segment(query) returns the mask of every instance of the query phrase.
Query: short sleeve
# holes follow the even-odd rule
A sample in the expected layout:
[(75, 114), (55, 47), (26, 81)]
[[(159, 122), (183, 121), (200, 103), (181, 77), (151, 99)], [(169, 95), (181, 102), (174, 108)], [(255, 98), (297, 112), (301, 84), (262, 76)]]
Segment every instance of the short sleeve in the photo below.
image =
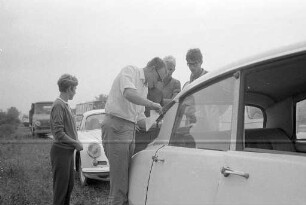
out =
[(127, 88), (131, 88), (136, 90), (135, 81), (136, 75), (135, 68), (134, 70), (131, 66), (127, 66), (121, 70), (120, 77), (120, 91), (123, 95), (124, 90)]

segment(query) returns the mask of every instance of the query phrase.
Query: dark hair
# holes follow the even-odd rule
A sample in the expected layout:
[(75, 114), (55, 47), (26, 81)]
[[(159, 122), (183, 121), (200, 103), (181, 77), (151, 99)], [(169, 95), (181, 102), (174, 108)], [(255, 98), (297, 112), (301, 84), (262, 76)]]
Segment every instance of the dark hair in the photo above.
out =
[(186, 55), (186, 61), (192, 61), (195, 62), (193, 61), (201, 62), (202, 64), (203, 60), (203, 57), (201, 52), (199, 48), (195, 48), (193, 49), (189, 49)]
[(69, 74), (63, 74), (59, 79), (57, 83), (59, 87), (59, 91), (61, 92), (65, 92), (71, 87), (77, 86), (78, 85), (78, 81), (76, 77)]
[(164, 67), (166, 67), (165, 63), (164, 62), (161, 58), (157, 57), (154, 58), (147, 63), (147, 67), (153, 67), (158, 70)]

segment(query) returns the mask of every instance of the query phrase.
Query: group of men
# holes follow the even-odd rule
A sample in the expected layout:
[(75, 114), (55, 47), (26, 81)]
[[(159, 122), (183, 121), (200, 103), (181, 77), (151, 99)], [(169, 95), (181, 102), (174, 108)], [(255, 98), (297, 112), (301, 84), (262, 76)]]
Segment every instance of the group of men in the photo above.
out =
[[(144, 69), (133, 66), (127, 66), (123, 68), (114, 80), (111, 88), (105, 108), (106, 116), (102, 124), (102, 142), (105, 153), (109, 161), (110, 171), (110, 190), (108, 204), (113, 205), (119, 205), (128, 204), (129, 172), (129, 167), (135, 147), (135, 135), (136, 129), (141, 128), (145, 129), (146, 125), (145, 120), (149, 114), (149, 110), (155, 110), (160, 113), (162, 112), (162, 107), (171, 101), (181, 90), (181, 85), (179, 80), (173, 78), (171, 74), (175, 71), (176, 61), (173, 56), (168, 56), (163, 59), (156, 57), (149, 61)], [(79, 151), (83, 149), (82, 145), (78, 140), (76, 128), (68, 101), (73, 99), (79, 81), (75, 77), (68, 74), (63, 74), (58, 81), (60, 95), (55, 101), (52, 107), (50, 120), (51, 124), (51, 130), (54, 137), (54, 142), (50, 151), (53, 177), (53, 205), (70, 204), (70, 198), (74, 183), (73, 156), (74, 150)], [(200, 49), (196, 48), (188, 50), (186, 57), (187, 64), (191, 72), (190, 80), (182, 87), (208, 72), (201, 67), (203, 61), (203, 57)]]

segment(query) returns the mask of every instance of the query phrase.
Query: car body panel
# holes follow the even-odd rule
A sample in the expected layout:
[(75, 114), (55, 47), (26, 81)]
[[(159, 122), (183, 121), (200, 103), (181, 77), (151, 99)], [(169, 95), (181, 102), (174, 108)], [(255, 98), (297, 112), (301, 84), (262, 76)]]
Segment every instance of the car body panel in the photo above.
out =
[[(154, 162), (153, 165), (150, 177), (149, 187), (147, 195), (147, 205), (154, 205), (165, 204), (170, 205), (175, 204), (179, 205), (192, 204), (213, 204), (217, 193), (218, 186), (218, 182), (220, 178), (220, 169), (224, 162), (224, 153), (219, 151), (203, 150), (185, 148), (177, 147), (165, 146), (158, 151), (156, 156), (158, 161)], [(193, 170), (189, 170), (191, 166)]]
[(220, 183), (219, 189), (215, 204), (225, 205), (232, 204), (238, 205), (259, 204), (263, 205), (274, 204), (284, 205), (293, 204), (305, 204), (306, 199), (306, 195), (301, 191), (301, 187), (304, 187), (306, 183), (306, 178), (298, 176), (305, 176), (306, 164), (306, 160), (305, 156), (291, 155), (287, 153), (282, 154), (277, 152), (271, 153), (243, 152), (234, 152), (230, 151), (226, 154), (224, 167), (228, 167), (235, 171), (237, 171), (249, 174), (249, 179), (238, 175), (230, 175), (227, 177), (222, 176)]
[(129, 188), (129, 204), (132, 205), (145, 204), (146, 202), (146, 194), (147, 192), (150, 174), (153, 163), (152, 156), (156, 156), (155, 155), (158, 149), (165, 145), (151, 145), (146, 149), (144, 150), (139, 152), (133, 156), (133, 160), (131, 163), (129, 174)]
[(153, 163), (152, 157), (154, 157), (157, 151), (162, 147), (168, 144), (169, 140), (166, 136), (170, 134), (173, 125), (177, 104), (174, 104), (170, 110), (165, 114), (162, 126), (159, 133), (158, 137), (153, 142), (148, 145), (146, 149), (136, 153), (133, 157), (131, 164), (131, 168), (129, 178), (129, 204), (133, 205), (140, 204), (145, 204), (146, 198), (146, 194), (149, 183), (149, 178), (151, 170)]

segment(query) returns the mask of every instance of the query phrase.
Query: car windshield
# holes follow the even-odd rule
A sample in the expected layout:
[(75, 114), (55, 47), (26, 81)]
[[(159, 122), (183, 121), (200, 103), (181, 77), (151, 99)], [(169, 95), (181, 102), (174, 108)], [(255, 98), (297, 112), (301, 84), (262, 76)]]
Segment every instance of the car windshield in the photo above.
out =
[(101, 127), (102, 122), (105, 116), (105, 114), (103, 113), (99, 113), (101, 114), (96, 114), (88, 116), (86, 119), (85, 126), (85, 130), (89, 130), (100, 129)]
[(51, 112), (51, 110), (52, 104), (36, 104), (35, 107), (35, 114), (50, 114)]

